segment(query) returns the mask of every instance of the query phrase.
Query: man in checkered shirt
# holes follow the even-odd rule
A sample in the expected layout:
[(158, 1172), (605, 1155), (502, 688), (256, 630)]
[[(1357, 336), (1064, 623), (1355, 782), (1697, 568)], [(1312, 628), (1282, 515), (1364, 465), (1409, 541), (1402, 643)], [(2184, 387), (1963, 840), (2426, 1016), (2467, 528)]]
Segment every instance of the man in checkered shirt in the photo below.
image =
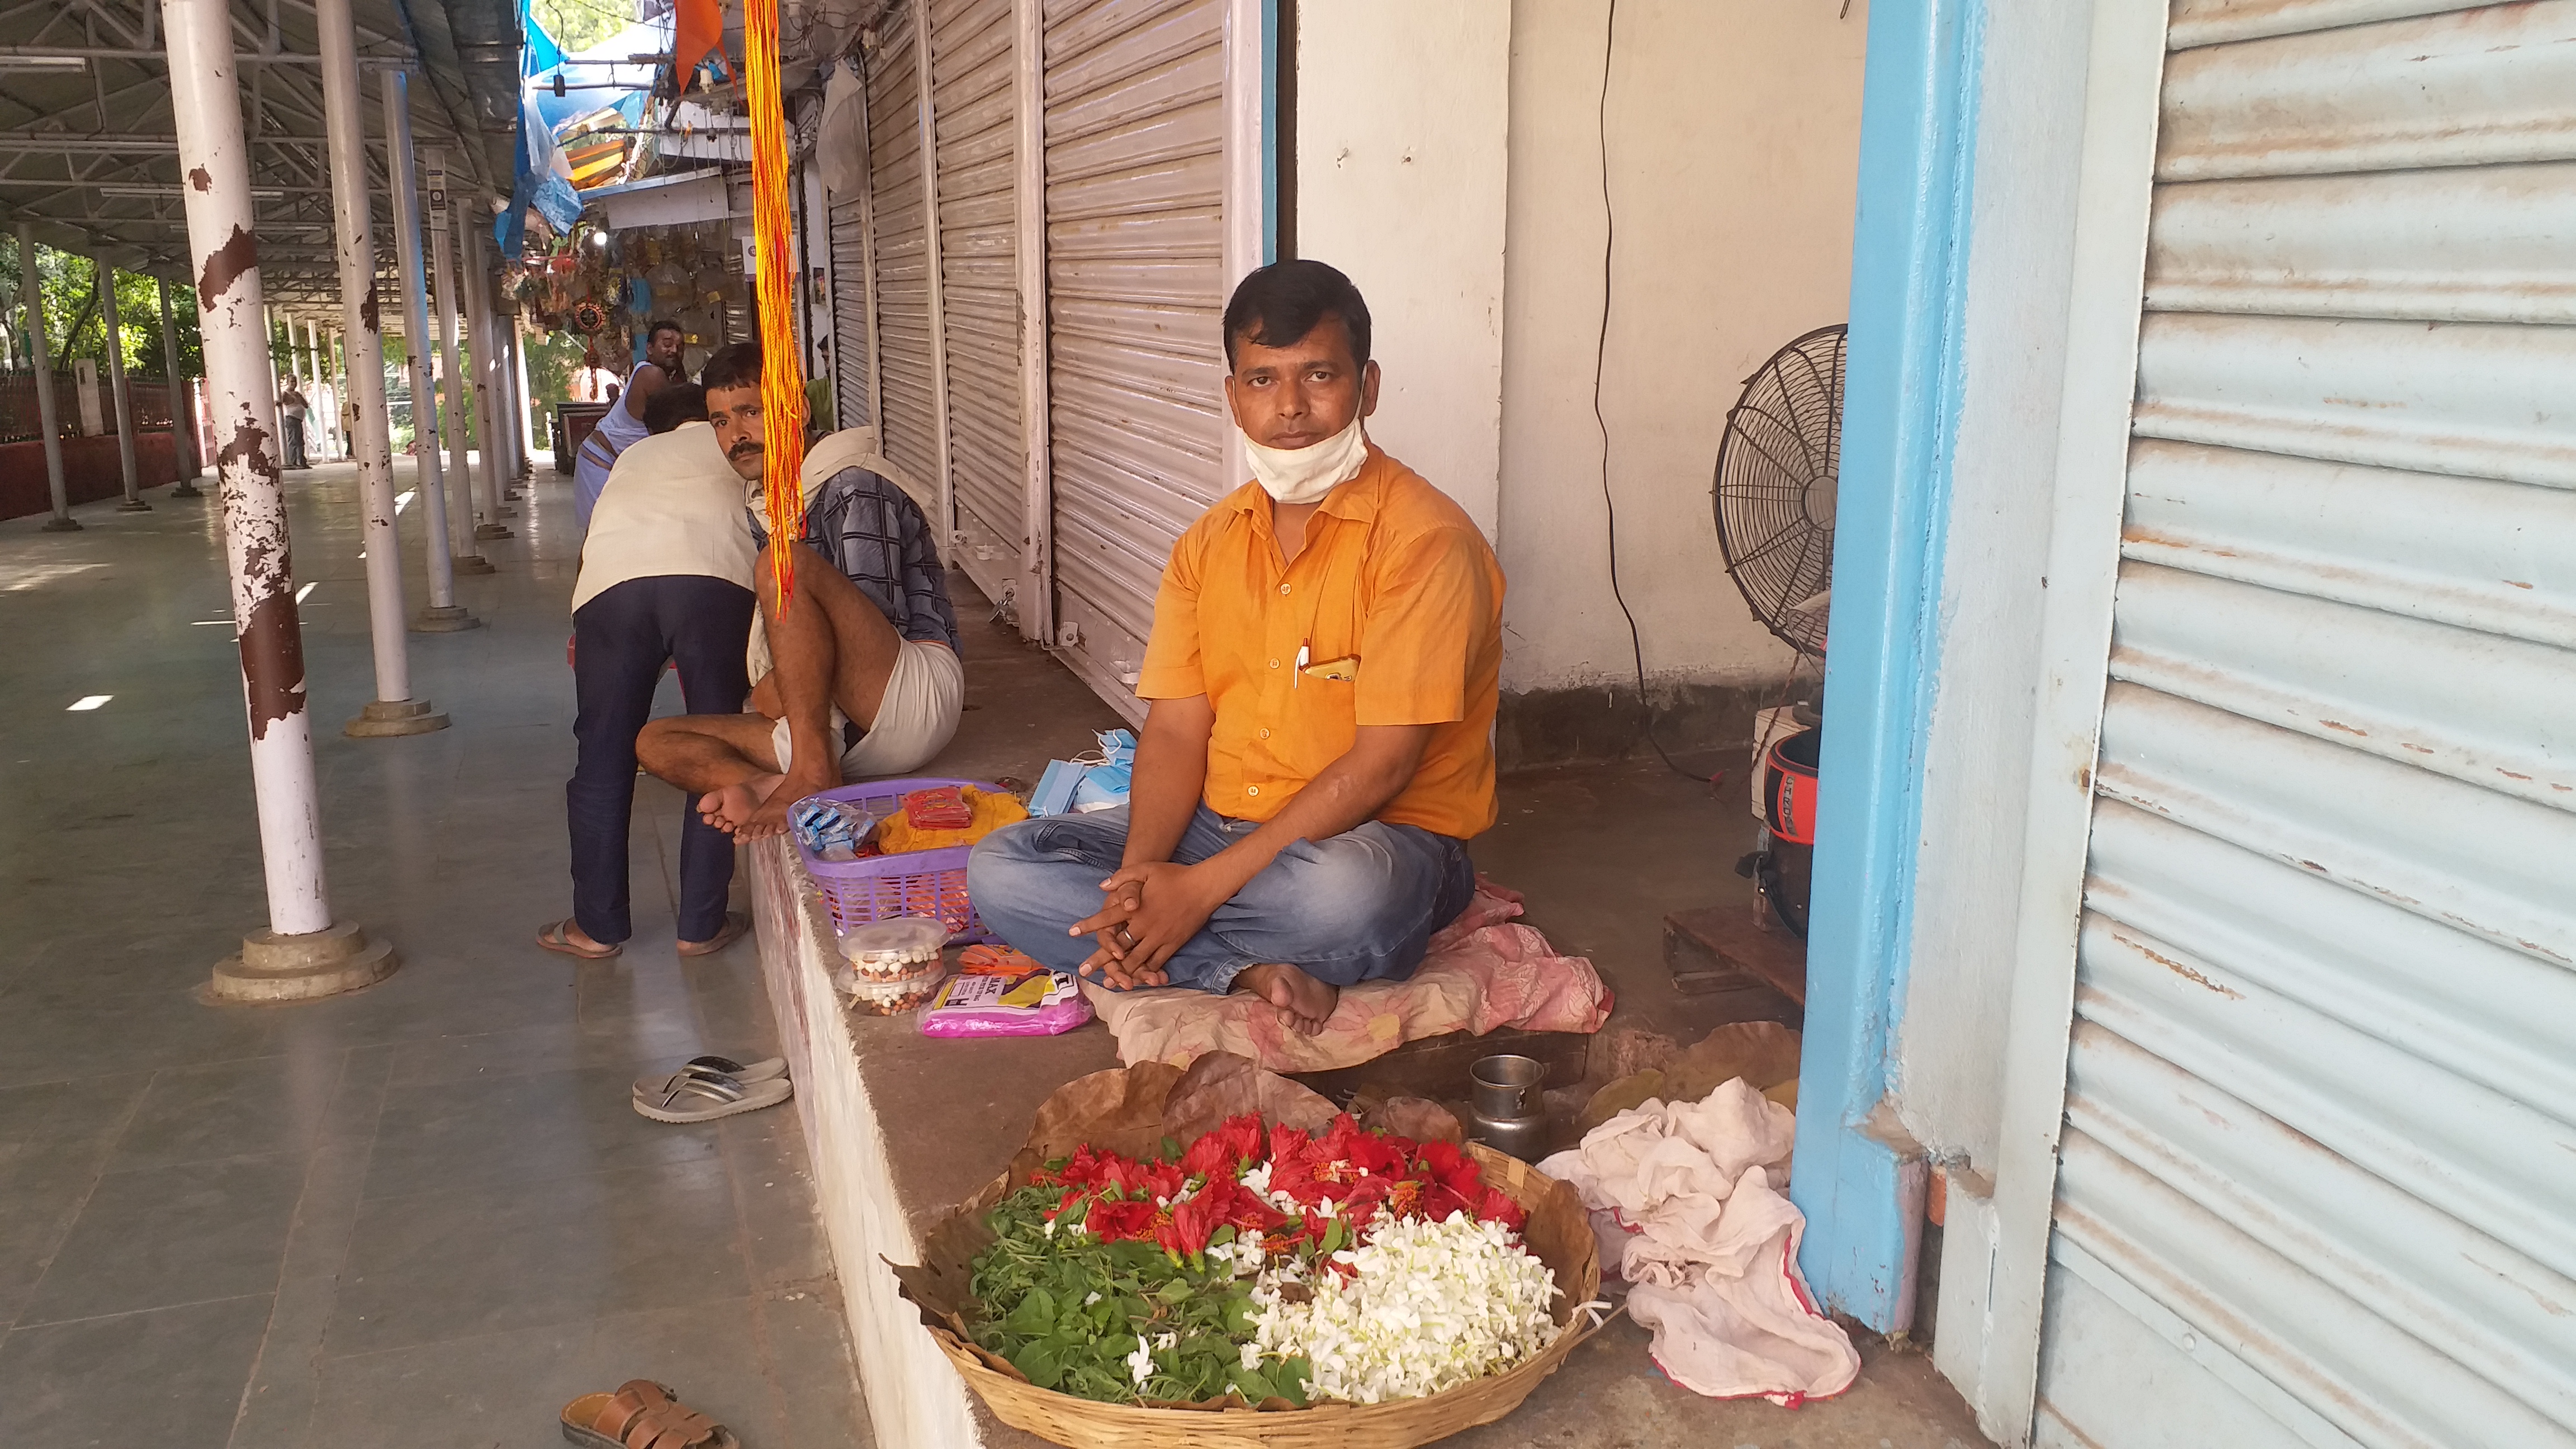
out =
[[(959, 634), (932, 526), (898, 469), (879, 455), (873, 428), (831, 433), (808, 451), (801, 479), (806, 508), (804, 536), (793, 543), (794, 585), (787, 609), (778, 608), (770, 542), (754, 507), (750, 527), (763, 546), (754, 576), (761, 603), (748, 654), (753, 688), (743, 715), (670, 717), (648, 725), (638, 741), (638, 758), (653, 774), (697, 795), (702, 817), (742, 839), (781, 833), (793, 802), (851, 779), (910, 774), (931, 760), (953, 736), (964, 703)], [(707, 364), (702, 380), (718, 441), (739, 475), (756, 488), (765, 474), (759, 346), (747, 343), (722, 348)]]

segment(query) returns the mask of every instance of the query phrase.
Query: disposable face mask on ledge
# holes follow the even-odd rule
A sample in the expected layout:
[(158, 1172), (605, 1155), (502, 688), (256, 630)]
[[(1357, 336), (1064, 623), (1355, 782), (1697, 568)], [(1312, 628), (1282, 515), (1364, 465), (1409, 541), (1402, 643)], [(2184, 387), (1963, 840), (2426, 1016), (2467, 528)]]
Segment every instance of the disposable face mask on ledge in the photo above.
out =
[(1277, 503), (1295, 506), (1319, 502), (1333, 487), (1356, 476), (1366, 460), (1366, 442), (1362, 419), (1356, 416), (1343, 431), (1326, 440), (1298, 449), (1274, 449), (1244, 437), (1247, 460), (1255, 477)]
[(1073, 760), (1050, 761), (1028, 801), (1031, 816), (1085, 813), (1126, 804), (1130, 792), (1136, 741), (1132, 732), (1122, 729), (1098, 733), (1099, 752)]

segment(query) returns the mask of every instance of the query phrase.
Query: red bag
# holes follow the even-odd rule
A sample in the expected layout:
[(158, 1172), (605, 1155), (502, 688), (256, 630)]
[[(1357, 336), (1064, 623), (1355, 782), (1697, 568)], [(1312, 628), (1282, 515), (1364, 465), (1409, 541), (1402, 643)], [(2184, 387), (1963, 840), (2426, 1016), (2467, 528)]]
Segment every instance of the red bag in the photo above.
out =
[(958, 786), (943, 786), (909, 793), (903, 797), (902, 808), (911, 827), (917, 830), (964, 830), (973, 824), (973, 810)]

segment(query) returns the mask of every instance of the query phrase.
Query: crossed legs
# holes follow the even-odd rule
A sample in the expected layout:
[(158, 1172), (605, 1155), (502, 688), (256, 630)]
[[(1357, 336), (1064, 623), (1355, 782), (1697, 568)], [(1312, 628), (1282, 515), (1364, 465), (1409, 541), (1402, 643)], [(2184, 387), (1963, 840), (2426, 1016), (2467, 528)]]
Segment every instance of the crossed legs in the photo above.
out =
[[(805, 795), (840, 784), (841, 741), (831, 727), (833, 709), (865, 728), (874, 724), (903, 641), (879, 607), (836, 567), (802, 543), (792, 543), (794, 590), (784, 611), (778, 606), (769, 550), (763, 550), (755, 569), (759, 603), (775, 667), (750, 694), (751, 713), (670, 717), (649, 724), (637, 742), (639, 760), (655, 775), (698, 796), (699, 812), (710, 824), (746, 839), (782, 833), (788, 806)], [(774, 743), (774, 720), (787, 722), (790, 758), (781, 762)]]

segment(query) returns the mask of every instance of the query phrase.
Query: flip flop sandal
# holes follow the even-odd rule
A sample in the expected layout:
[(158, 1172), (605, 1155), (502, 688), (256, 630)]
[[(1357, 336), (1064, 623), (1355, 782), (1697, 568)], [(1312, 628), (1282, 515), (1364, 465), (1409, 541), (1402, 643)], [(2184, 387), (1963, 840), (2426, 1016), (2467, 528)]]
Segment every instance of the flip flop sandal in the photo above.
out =
[(695, 957), (713, 954), (721, 951), (741, 937), (750, 929), (752, 919), (744, 912), (728, 912), (718, 933), (707, 941), (696, 943), (681, 942), (677, 948), (678, 954), (685, 957)]
[(587, 950), (573, 943), (569, 938), (568, 930), (574, 923), (568, 918), (552, 924), (541, 930), (536, 937), (537, 943), (546, 950), (586, 960), (606, 959), (622, 954), (622, 945), (611, 945), (601, 950)]
[(728, 1077), (747, 1086), (785, 1075), (788, 1063), (782, 1058), (772, 1058), (746, 1063), (716, 1055), (703, 1055), (683, 1062), (675, 1072), (650, 1074), (633, 1083), (633, 1094), (640, 1098), (649, 1095), (659, 1097), (670, 1089), (672, 1078), (677, 1075), (703, 1073)]
[(676, 1073), (666, 1080), (663, 1091), (638, 1094), (632, 1104), (638, 1113), (650, 1119), (670, 1123), (703, 1122), (773, 1106), (792, 1095), (792, 1082), (783, 1076), (748, 1084), (723, 1074), (699, 1071)]
[(721, 1424), (679, 1402), (670, 1387), (639, 1378), (629, 1381), (614, 1393), (592, 1393), (573, 1400), (561, 1413), (562, 1437), (587, 1449), (740, 1449), (738, 1439)]

